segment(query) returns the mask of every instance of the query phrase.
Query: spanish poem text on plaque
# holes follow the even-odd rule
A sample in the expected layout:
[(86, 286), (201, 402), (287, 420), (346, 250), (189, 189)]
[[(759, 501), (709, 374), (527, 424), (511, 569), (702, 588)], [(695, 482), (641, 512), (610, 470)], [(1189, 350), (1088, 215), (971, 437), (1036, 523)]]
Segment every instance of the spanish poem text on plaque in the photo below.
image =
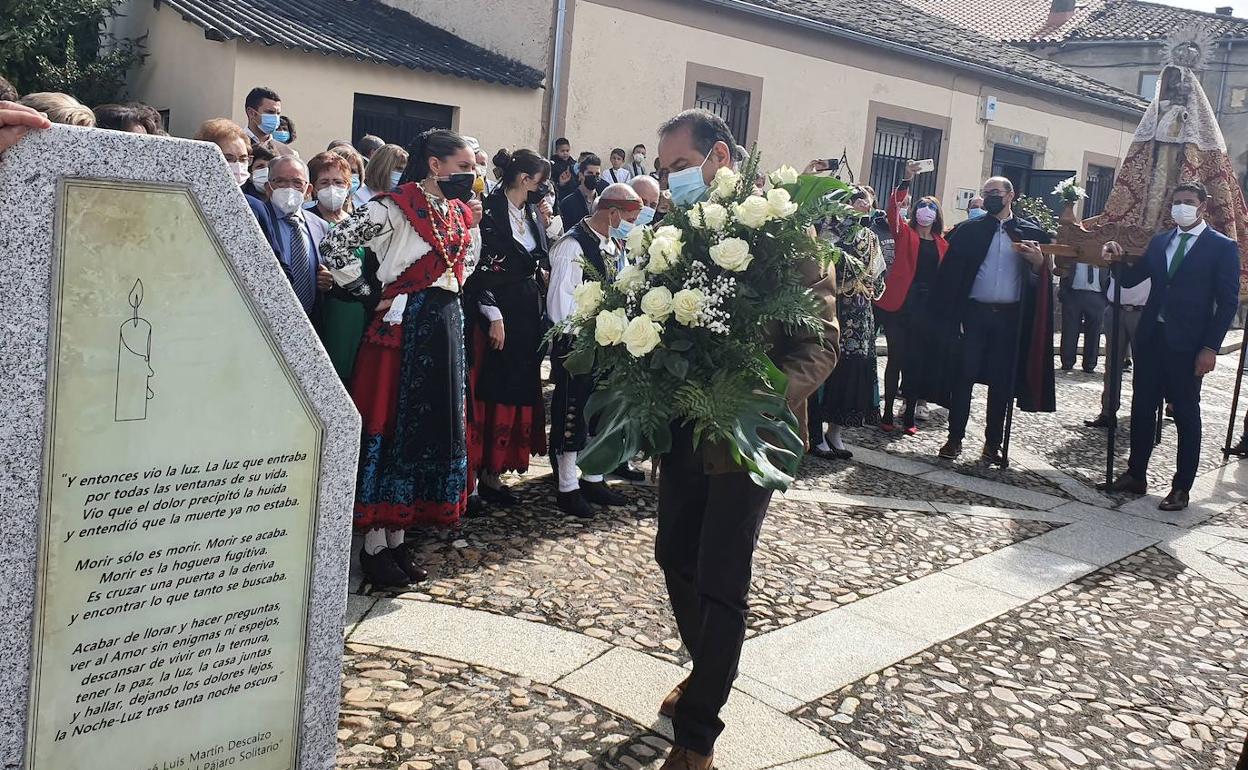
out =
[(289, 770), (296, 763), (311, 542), (313, 535), (320, 430), (191, 199), (185, 191), (133, 184), (70, 180), (63, 187), (54, 298), (35, 654), (28, 748), (30, 770), (94, 767), (129, 770)]

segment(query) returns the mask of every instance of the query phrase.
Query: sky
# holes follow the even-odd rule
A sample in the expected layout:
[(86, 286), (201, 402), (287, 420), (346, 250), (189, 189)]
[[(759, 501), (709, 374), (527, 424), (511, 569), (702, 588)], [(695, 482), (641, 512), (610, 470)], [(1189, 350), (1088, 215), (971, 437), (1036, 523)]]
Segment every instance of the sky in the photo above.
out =
[(1239, 17), (1248, 18), (1248, 0), (1164, 0), (1164, 4), (1203, 11), (1213, 12), (1217, 7), (1231, 5), (1234, 9), (1234, 15)]

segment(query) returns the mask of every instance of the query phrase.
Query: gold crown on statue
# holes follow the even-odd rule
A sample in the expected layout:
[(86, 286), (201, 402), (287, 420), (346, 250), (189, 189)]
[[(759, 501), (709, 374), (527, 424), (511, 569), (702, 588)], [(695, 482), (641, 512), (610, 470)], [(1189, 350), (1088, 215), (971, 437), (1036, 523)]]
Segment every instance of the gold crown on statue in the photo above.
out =
[(1206, 27), (1194, 21), (1176, 28), (1167, 38), (1164, 47), (1164, 60), (1173, 65), (1196, 71), (1205, 70), (1212, 60), (1215, 43), (1214, 34)]

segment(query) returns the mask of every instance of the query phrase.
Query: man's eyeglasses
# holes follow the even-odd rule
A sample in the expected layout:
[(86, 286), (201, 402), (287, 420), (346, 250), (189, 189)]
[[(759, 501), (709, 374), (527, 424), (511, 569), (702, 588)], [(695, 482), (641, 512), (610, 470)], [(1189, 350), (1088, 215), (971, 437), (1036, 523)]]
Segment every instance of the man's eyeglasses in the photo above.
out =
[(270, 178), (267, 183), (275, 189), (280, 188), (301, 189), (305, 188), (308, 184), (307, 180), (298, 178), (286, 179), (278, 179)]

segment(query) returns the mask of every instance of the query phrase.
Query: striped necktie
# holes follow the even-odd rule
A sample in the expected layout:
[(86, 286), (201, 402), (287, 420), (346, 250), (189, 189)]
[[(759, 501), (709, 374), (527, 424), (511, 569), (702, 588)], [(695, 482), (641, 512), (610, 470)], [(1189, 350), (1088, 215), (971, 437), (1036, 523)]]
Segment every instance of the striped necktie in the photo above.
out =
[(292, 286), (306, 312), (312, 309), (316, 299), (316, 277), (309, 260), (307, 246), (303, 237), (301, 220), (295, 213), (284, 218), (291, 230), (290, 270)]

